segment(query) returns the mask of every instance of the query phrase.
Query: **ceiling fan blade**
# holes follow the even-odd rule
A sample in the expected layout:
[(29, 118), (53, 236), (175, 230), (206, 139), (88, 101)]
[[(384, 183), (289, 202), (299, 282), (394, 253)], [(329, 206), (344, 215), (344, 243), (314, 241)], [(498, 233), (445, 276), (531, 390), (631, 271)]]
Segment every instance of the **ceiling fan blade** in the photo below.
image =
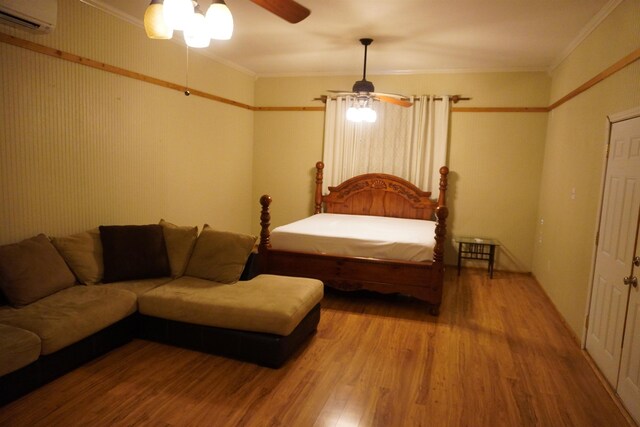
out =
[(377, 95), (391, 97), (393, 98), (405, 100), (410, 100), (410, 97), (402, 94), (391, 93), (387, 92), (373, 92), (372, 95), (374, 95), (379, 96)]
[(375, 97), (381, 101), (390, 103), (404, 107), (409, 107), (413, 105), (413, 103), (403, 99), (399, 99), (392, 97), (384, 95), (376, 94)]
[(287, 21), (291, 23), (297, 23), (305, 19), (311, 13), (309, 9), (292, 0), (251, 0), (251, 1)]

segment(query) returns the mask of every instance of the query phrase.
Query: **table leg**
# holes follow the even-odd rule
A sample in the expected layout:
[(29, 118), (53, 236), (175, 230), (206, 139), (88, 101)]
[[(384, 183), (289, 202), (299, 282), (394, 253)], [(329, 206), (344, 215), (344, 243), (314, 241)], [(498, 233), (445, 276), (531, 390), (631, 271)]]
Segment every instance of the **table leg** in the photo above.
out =
[(493, 278), (494, 263), (495, 249), (495, 245), (490, 245), (489, 265), (489, 272), (490, 278)]

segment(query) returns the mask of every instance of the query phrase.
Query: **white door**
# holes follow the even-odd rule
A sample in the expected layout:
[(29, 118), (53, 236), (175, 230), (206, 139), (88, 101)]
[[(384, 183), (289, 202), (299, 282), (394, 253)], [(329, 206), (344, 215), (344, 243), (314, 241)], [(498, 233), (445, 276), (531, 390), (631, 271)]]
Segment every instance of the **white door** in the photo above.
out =
[[(635, 286), (631, 285), (627, 317), (626, 325), (623, 344), (621, 365), (617, 391), (628, 410), (635, 420), (640, 424), (640, 285)], [(637, 234), (636, 255), (637, 263), (640, 264), (640, 229)], [(632, 279), (640, 280), (640, 265), (636, 265), (631, 276)]]
[(620, 364), (623, 338), (629, 294), (629, 286), (624, 284), (624, 277), (629, 276), (632, 269), (632, 260), (635, 252), (636, 234), (640, 201), (640, 117), (613, 124), (611, 132), (608, 163), (606, 173), (601, 217), (592, 292), (588, 331), (586, 345), (587, 350), (611, 385), (616, 388)]

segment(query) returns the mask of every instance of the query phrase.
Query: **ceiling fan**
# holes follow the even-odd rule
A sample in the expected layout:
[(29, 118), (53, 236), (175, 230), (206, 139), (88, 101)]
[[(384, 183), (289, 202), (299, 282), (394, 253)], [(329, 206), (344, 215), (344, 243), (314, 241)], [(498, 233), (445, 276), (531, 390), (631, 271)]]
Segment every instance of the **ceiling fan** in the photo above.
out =
[(363, 38), (359, 41), (364, 47), (364, 59), (363, 76), (362, 80), (356, 81), (353, 86), (351, 92), (342, 90), (328, 90), (328, 92), (334, 93), (338, 96), (351, 96), (356, 98), (357, 102), (361, 105), (366, 105), (373, 100), (377, 100), (390, 103), (404, 107), (409, 107), (413, 105), (409, 100), (410, 98), (404, 95), (387, 93), (375, 92), (375, 88), (372, 82), (366, 80), (367, 48), (374, 40), (370, 38)]
[(250, 0), (254, 3), (271, 12), (285, 20), (291, 23), (297, 23), (305, 19), (310, 14), (310, 10), (293, 0)]
[[(174, 30), (180, 30), (184, 32), (185, 41), (188, 47), (195, 48), (205, 48), (209, 46), (211, 40), (229, 40), (233, 33), (234, 24), (232, 15), (224, 0), (212, 0), (208, 6), (205, 13), (197, 0), (151, 0), (144, 13), (144, 25), (147, 36), (151, 39), (172, 39)], [(310, 10), (293, 0), (250, 0), (255, 4), (291, 23), (298, 23), (310, 15)], [(99, 4), (93, 4), (93, 2), (99, 3), (105, 0), (81, 0), (102, 9)]]

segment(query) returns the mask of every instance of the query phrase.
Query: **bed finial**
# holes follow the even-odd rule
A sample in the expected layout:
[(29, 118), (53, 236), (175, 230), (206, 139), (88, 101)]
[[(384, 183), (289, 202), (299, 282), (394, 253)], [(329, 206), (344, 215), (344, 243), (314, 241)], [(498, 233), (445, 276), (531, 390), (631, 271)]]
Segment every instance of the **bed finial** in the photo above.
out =
[(439, 207), (446, 206), (446, 192), (448, 184), (448, 179), (449, 169), (447, 166), (443, 166), (439, 169), (440, 175), (439, 189), (438, 204)]
[(324, 164), (321, 160), (316, 163), (316, 182), (315, 201), (315, 205), (314, 214), (321, 213), (322, 209), (322, 196), (323, 174)]
[(269, 207), (273, 199), (268, 195), (264, 194), (260, 199), (260, 203), (262, 207), (260, 219), (261, 230), (260, 235), (260, 240), (258, 249), (260, 253), (266, 253), (266, 249), (270, 246), (270, 229), (269, 231), (270, 223), (270, 214)]

